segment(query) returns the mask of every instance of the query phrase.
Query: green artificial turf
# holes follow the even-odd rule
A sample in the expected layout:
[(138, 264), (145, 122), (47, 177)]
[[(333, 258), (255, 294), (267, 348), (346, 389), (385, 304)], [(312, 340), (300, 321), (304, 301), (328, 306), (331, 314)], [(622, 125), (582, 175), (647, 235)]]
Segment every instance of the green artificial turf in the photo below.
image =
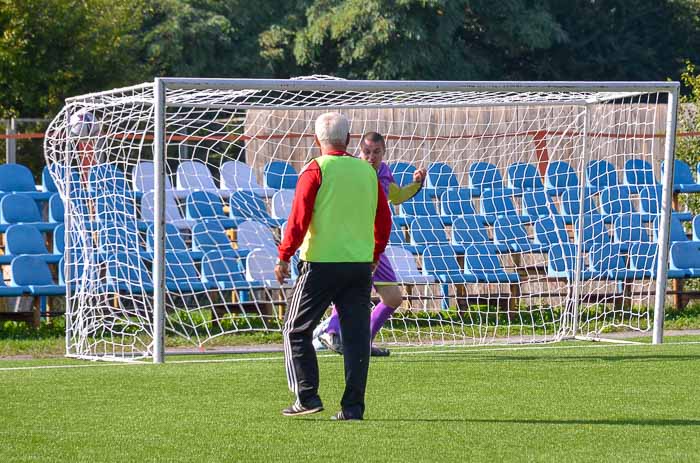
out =
[[(321, 394), (327, 411), (300, 419), (282, 417), (279, 410), (291, 403), (280, 353), (216, 357), (210, 356), (170, 357), (165, 365), (119, 365), (62, 359), (16, 360), (0, 361), (0, 461), (320, 461), (398, 461), (470, 461), (489, 462), (512, 461), (592, 462), (609, 461), (700, 462), (700, 344), (610, 345), (594, 343), (569, 343), (518, 348), (423, 348), (395, 350), (391, 357), (371, 361), (366, 418), (363, 422), (330, 422), (342, 393), (342, 358), (328, 353), (321, 357)], [(61, 366), (51, 369), (11, 369), (42, 365)]]

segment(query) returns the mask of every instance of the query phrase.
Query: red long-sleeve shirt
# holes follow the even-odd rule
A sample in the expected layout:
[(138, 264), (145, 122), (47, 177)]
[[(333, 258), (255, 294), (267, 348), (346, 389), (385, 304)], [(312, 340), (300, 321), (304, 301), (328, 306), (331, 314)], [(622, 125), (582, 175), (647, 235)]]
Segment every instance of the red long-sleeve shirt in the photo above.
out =
[[(286, 227), (284, 236), (279, 248), (279, 260), (289, 261), (291, 257), (301, 245), (311, 222), (316, 196), (322, 182), (322, 175), (320, 166), (313, 160), (300, 174), (297, 184), (291, 212)], [(377, 206), (374, 225), (374, 261), (376, 262), (384, 251), (388, 241), (391, 230), (391, 214), (385, 194), (378, 180), (378, 187)], [(325, 154), (344, 156), (352, 156), (344, 152), (331, 152)]]

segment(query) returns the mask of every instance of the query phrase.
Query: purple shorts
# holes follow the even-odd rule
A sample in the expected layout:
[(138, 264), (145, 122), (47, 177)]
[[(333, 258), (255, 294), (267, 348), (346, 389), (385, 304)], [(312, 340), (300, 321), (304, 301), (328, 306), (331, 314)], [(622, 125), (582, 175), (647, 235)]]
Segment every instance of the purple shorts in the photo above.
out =
[(382, 282), (390, 282), (394, 283), (397, 282), (397, 278), (392, 267), (390, 262), (387, 256), (383, 253), (379, 256), (379, 261), (375, 271), (372, 278), (373, 283)]

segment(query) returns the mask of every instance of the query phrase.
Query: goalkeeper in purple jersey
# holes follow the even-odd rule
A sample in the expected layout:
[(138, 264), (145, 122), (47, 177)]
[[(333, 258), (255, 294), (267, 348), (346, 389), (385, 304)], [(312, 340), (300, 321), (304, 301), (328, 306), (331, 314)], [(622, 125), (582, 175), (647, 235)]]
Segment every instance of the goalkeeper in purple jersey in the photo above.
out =
[[(359, 157), (367, 161), (375, 168), (381, 186), (390, 202), (395, 205), (401, 204), (416, 195), (421, 188), (426, 176), (426, 170), (422, 168), (417, 169), (413, 175), (413, 183), (402, 187), (397, 184), (387, 164), (382, 161), (386, 151), (386, 145), (383, 136), (376, 132), (369, 132), (362, 137), (361, 150)], [(372, 311), (370, 324), (372, 341), (383, 325), (391, 316), (403, 301), (402, 293), (397, 283), (397, 279), (389, 260), (383, 252), (379, 259), (377, 267), (373, 275), (373, 282), (375, 290), (380, 296), (380, 302)], [(337, 311), (334, 307), (331, 317), (317, 329), (317, 336), (318, 342), (330, 350), (342, 354), (342, 342)], [(372, 346), (371, 356), (389, 356), (389, 350)]]

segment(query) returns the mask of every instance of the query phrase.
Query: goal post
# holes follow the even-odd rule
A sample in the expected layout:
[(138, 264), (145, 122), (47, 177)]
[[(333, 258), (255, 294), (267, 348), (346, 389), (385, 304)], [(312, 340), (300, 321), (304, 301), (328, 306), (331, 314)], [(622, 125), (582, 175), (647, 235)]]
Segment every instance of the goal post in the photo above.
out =
[[(428, 179), (415, 197), (393, 206), (394, 228), (386, 254), (405, 300), (376, 338), (387, 345), (446, 345), (555, 342), (565, 339), (599, 339), (611, 330), (653, 331), (653, 343), (662, 343), (670, 226), (672, 214), (673, 151), (679, 86), (677, 82), (505, 82), (361, 81), (312, 76), (293, 79), (226, 79), (158, 78), (151, 83), (70, 98), (47, 130), (45, 144), (46, 162), (66, 205), (64, 274), (67, 288), (67, 354), (79, 358), (164, 361), (166, 349), (187, 345), (202, 350), (222, 337), (260, 331), (279, 331), (286, 306), (293, 296), (293, 280), (280, 287), (271, 272), (300, 169), (318, 154), (313, 144), (314, 118), (326, 111), (342, 111), (351, 121), (350, 153), (357, 154), (362, 134), (376, 130), (387, 139), (385, 160), (398, 184), (411, 183), (414, 168), (428, 168)], [(75, 113), (91, 115), (76, 123)]]

